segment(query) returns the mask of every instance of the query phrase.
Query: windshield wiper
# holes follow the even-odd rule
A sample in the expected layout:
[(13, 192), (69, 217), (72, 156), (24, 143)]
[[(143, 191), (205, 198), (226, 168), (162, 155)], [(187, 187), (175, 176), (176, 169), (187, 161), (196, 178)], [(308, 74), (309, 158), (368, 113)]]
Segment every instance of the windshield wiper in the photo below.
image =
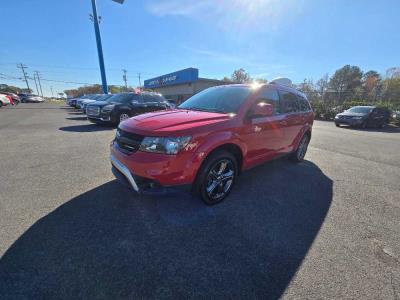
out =
[(222, 113), (226, 114), (226, 112), (222, 110), (214, 109), (203, 108), (195, 107), (190, 107), (185, 109), (198, 111), (211, 112)]

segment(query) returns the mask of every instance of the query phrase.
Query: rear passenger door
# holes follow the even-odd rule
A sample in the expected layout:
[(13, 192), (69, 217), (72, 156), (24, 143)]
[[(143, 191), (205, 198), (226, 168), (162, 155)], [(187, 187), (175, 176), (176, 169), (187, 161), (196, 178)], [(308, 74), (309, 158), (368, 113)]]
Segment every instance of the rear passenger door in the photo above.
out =
[(374, 108), (372, 112), (370, 114), (369, 121), (369, 125), (375, 126), (377, 127), (385, 123), (385, 115), (382, 109), (378, 108)]
[(303, 122), (304, 122), (302, 112), (301, 114), (300, 104), (298, 100), (298, 96), (294, 93), (287, 91), (281, 90), (279, 91), (282, 103), (282, 108), (285, 118), (281, 125), (284, 133), (284, 141), (286, 152), (292, 151), (296, 138), (301, 130)]

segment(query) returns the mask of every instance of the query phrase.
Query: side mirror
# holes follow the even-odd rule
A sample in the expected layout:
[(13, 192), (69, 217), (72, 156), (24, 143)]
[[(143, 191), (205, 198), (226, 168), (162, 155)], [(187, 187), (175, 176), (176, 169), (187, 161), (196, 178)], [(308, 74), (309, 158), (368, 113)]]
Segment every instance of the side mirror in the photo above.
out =
[(268, 117), (273, 115), (273, 106), (270, 104), (263, 102), (259, 103), (254, 107), (253, 113), (251, 117), (253, 118), (264, 117)]

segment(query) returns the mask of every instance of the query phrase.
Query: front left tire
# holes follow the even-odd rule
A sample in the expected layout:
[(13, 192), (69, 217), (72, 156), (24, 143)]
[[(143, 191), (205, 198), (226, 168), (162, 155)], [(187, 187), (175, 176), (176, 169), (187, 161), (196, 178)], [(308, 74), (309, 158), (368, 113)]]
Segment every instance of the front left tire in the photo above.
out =
[(118, 124), (125, 120), (130, 118), (130, 117), (129, 113), (125, 112), (120, 112), (118, 115), (118, 120), (117, 118)]
[(235, 183), (238, 172), (238, 165), (235, 156), (229, 152), (222, 150), (218, 150), (207, 157), (198, 174), (194, 186), (194, 194), (200, 195), (201, 199), (208, 205), (214, 205), (224, 200), (230, 193)]

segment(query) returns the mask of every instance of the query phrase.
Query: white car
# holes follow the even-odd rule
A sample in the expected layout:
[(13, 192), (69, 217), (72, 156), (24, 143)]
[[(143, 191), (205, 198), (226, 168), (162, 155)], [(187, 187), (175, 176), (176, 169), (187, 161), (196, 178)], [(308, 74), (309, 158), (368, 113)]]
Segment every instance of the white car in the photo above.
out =
[(81, 102), (80, 107), (84, 113), (86, 113), (86, 109), (87, 105), (93, 103), (97, 101), (105, 101), (113, 95), (111, 94), (102, 94), (104, 95), (100, 95), (100, 97), (96, 97), (96, 99), (85, 99)]
[(9, 105), (11, 104), (10, 97), (10, 96), (2, 94), (0, 94), (0, 107), (4, 106)]

